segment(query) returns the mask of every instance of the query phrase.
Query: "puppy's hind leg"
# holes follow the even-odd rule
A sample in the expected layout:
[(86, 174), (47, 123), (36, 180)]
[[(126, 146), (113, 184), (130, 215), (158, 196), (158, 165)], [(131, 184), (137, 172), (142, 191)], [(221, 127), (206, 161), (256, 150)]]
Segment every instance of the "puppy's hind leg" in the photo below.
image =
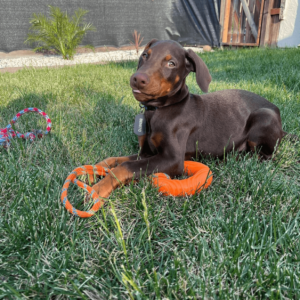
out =
[(284, 135), (282, 128), (280, 116), (279, 111), (277, 112), (272, 109), (266, 108), (262, 108), (253, 112), (249, 117), (247, 124), (248, 136), (247, 145), (247, 149), (253, 152), (256, 151), (261, 155), (263, 159), (271, 159), (273, 154), (281, 141), (281, 140)]

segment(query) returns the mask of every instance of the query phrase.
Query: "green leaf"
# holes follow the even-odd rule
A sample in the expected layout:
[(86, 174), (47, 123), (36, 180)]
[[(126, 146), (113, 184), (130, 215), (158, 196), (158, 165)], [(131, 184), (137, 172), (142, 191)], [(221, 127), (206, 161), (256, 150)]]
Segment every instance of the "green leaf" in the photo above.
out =
[[(76, 52), (76, 49), (88, 31), (95, 31), (96, 29), (89, 23), (84, 23), (84, 16), (89, 12), (79, 8), (72, 17), (68, 17), (67, 12), (62, 12), (59, 7), (49, 6), (50, 10), (50, 17), (48, 18), (41, 14), (34, 13), (30, 21), (31, 26), (25, 43), (31, 45), (35, 46), (34, 51), (49, 50), (53, 50), (62, 55), (64, 59), (73, 59)], [(89, 48), (94, 47), (89, 45)]]

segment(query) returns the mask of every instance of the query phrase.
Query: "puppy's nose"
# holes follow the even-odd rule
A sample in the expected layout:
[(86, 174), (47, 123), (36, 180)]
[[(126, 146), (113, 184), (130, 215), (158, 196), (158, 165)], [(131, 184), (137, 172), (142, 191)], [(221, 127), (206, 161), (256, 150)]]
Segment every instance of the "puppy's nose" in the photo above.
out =
[(133, 79), (135, 84), (140, 88), (145, 87), (149, 82), (149, 77), (144, 73), (135, 73)]

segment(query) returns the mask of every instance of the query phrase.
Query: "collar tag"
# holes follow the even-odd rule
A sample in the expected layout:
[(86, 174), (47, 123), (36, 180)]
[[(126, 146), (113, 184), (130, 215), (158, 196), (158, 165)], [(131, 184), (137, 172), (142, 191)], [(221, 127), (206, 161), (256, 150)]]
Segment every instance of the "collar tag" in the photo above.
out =
[(139, 136), (145, 135), (146, 133), (146, 120), (144, 114), (141, 113), (141, 114), (136, 115), (135, 119), (134, 128), (134, 133)]

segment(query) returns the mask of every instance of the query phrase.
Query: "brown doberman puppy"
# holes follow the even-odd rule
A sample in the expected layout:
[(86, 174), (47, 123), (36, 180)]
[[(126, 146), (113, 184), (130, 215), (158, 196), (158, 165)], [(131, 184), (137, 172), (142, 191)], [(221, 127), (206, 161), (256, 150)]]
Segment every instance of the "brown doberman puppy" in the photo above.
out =
[(149, 175), (158, 171), (174, 176), (182, 174), (183, 170), (184, 160), (190, 160), (198, 154), (220, 157), (234, 148), (238, 151), (258, 151), (263, 158), (270, 159), (276, 147), (286, 133), (282, 129), (280, 111), (276, 106), (260, 96), (250, 92), (241, 90), (224, 90), (199, 96), (190, 93), (185, 82), (187, 75), (191, 72), (196, 72), (196, 81), (202, 91), (207, 92), (211, 79), (208, 69), (204, 62), (190, 49), (186, 51), (181, 45), (173, 41), (158, 41), (154, 39), (147, 44), (139, 60), (136, 73), (131, 76), (130, 83), (134, 97), (145, 106), (146, 132), (144, 136), (139, 136), (140, 154), (123, 157), (111, 157), (99, 162), (101, 166), (113, 168), (113, 172), (92, 187), (100, 196), (107, 197), (121, 183), (125, 184), (142, 175)]

